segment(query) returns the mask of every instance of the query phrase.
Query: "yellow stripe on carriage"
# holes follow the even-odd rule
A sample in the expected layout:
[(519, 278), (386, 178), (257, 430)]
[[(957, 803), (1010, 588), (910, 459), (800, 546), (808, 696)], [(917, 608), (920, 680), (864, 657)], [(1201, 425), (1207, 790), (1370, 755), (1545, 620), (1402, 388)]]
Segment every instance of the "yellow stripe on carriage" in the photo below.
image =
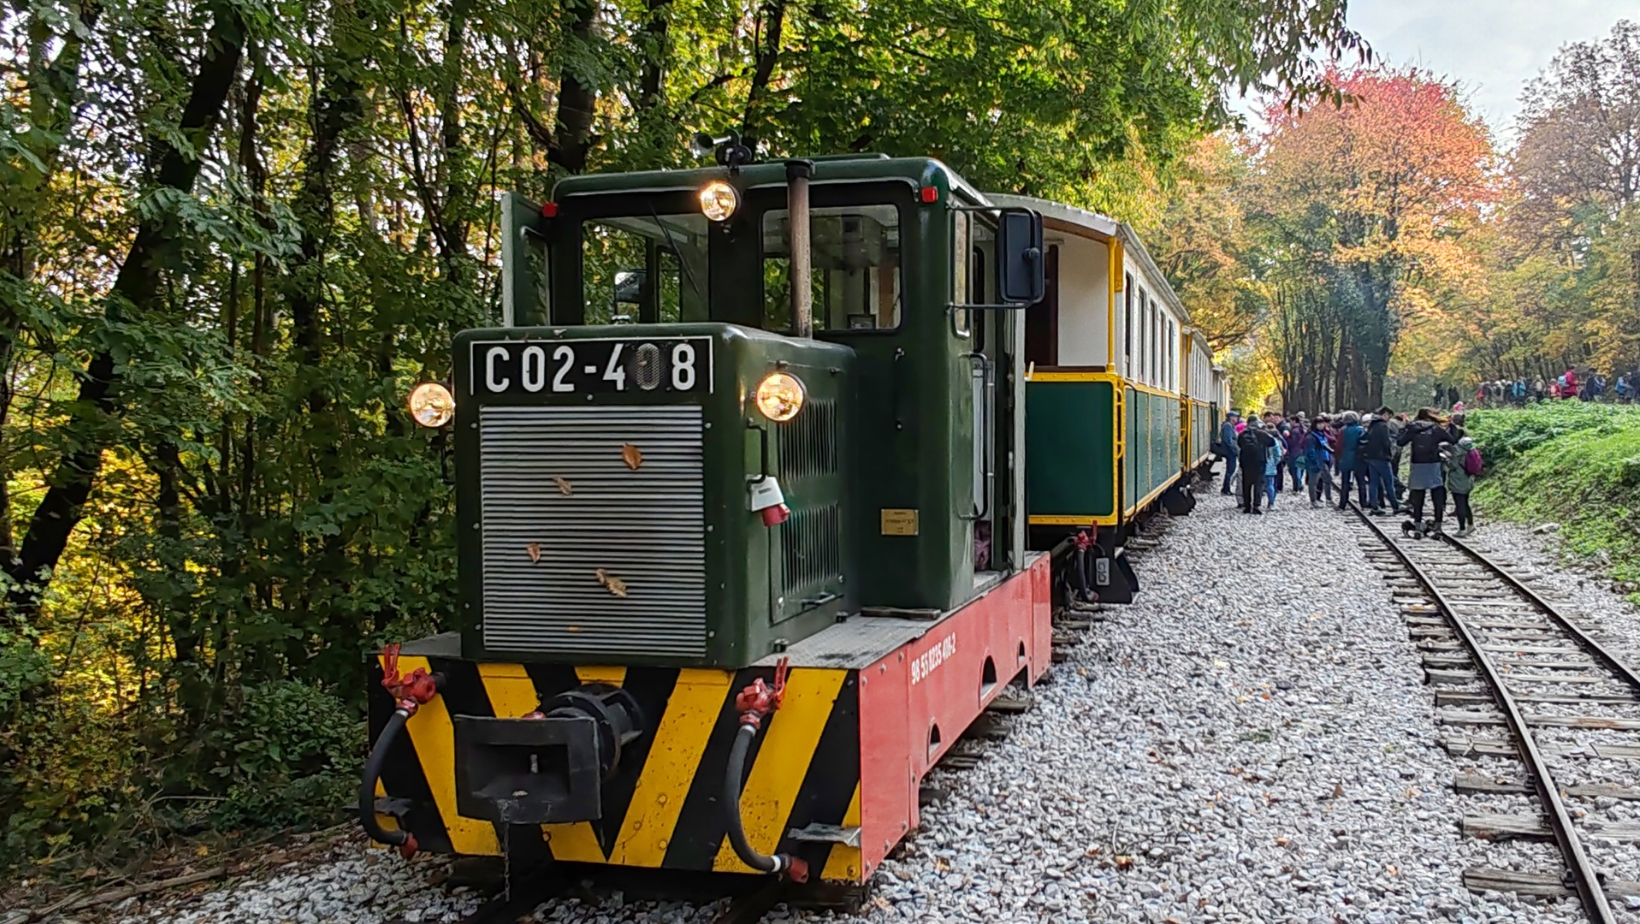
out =
[(1102, 515), (1031, 515), (1027, 518), (1030, 525), (1079, 526), (1096, 525), (1113, 525), (1118, 521), (1114, 514)]
[[(842, 670), (796, 669), (788, 677), (783, 704), (766, 724), (761, 745), (742, 791), (740, 809), (747, 839), (753, 848), (767, 855), (776, 850), (823, 731), (847, 672)], [(739, 861), (725, 836), (713, 865), (716, 871), (754, 872)]]
[[(456, 854), (477, 855), (496, 855), (501, 851), (491, 822), (462, 817), (457, 809), (455, 788), (453, 724), (443, 697), (439, 695), (420, 708), (405, 725), (423, 770), (435, 804), (448, 834), (452, 849)], [(400, 655), (397, 668), (403, 675), (422, 667), (431, 673), (431, 666), (426, 658)]]

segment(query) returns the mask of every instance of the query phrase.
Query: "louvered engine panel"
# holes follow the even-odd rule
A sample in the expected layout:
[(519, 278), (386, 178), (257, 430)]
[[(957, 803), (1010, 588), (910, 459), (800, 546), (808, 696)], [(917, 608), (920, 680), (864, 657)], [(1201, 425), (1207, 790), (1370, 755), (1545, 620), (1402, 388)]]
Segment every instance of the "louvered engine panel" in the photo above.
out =
[[(481, 520), (483, 571), (483, 636), (486, 647), (512, 651), (537, 651), (591, 656), (633, 654), (690, 657), (704, 654), (706, 641), (706, 572), (702, 410), (697, 405), (585, 407), (482, 407), (480, 413)], [(633, 471), (622, 458), (626, 443), (642, 453), (641, 465)], [(624, 585), (624, 598), (599, 580), (599, 570)], [(539, 546), (539, 559), (532, 562), (531, 543)]]

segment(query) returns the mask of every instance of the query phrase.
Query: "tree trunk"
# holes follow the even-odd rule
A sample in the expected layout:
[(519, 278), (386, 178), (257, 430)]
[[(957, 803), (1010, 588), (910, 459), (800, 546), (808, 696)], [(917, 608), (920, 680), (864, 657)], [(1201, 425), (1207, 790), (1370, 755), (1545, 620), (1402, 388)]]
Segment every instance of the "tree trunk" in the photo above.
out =
[[(7, 620), (15, 629), (31, 621), (45, 589), (96, 482), (118, 400), (114, 356), (105, 350), (94, 355), (81, 375), (76, 404), (89, 412), (67, 428), (78, 448), (65, 456), (47, 478), (49, 488), (32, 516), (18, 552), (5, 569), (14, 583), (8, 597)], [(237, 7), (228, 6), (214, 20), (179, 123), (179, 134), (189, 139), (191, 149), (184, 151), (162, 136), (148, 138), (151, 172), (159, 187), (190, 194), (202, 165), (197, 153), (206, 149), (236, 77), (244, 44), (244, 25)], [(105, 303), (105, 314), (115, 322), (131, 314), (140, 316), (156, 308), (162, 268), (179, 243), (175, 235), (179, 229), (165, 215), (142, 219)]]
[(741, 132), (754, 150), (763, 118), (763, 103), (779, 58), (786, 7), (786, 0), (763, 0), (759, 9), (759, 19), (762, 29), (761, 40), (755, 53), (754, 66)]
[[(548, 161), (571, 175), (586, 171), (591, 145), (591, 129), (594, 120), (597, 88), (583, 84), (567, 67), (561, 70), (558, 106), (552, 144), (548, 152)], [(567, 6), (570, 40), (580, 45), (590, 41), (596, 8), (592, 0), (570, 0)]]

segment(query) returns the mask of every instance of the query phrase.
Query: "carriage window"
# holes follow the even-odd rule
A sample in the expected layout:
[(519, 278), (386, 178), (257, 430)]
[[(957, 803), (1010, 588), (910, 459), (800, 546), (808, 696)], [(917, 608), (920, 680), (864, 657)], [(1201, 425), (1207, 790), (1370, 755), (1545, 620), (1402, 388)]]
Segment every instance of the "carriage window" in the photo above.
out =
[(707, 284), (707, 219), (699, 214), (609, 218), (584, 222), (582, 229), (582, 281), (586, 324), (603, 324), (637, 320), (649, 314), (662, 323), (708, 319)]
[[(902, 295), (899, 211), (893, 204), (811, 209), (811, 287), (815, 330), (890, 329), (900, 325)], [(765, 328), (772, 331), (790, 330), (790, 242), (787, 211), (783, 209), (764, 213), (762, 229)]]
[(1152, 348), (1153, 352), (1151, 385), (1160, 385), (1164, 375), (1163, 368), (1163, 351), (1161, 341), (1161, 332), (1162, 322), (1160, 306), (1152, 302)]
[(1171, 390), (1175, 387), (1175, 363), (1176, 359), (1173, 322), (1169, 319), (1166, 323), (1166, 339), (1167, 361), (1165, 367), (1167, 371), (1166, 387)]
[(1134, 318), (1134, 276), (1129, 272), (1125, 277), (1124, 298), (1125, 302), (1124, 317), (1124, 352), (1127, 362), (1126, 374), (1132, 375), (1133, 338)]
[(1139, 363), (1138, 378), (1143, 379), (1148, 375), (1149, 363), (1149, 353), (1148, 340), (1150, 317), (1148, 293), (1142, 288), (1139, 292), (1139, 314), (1138, 318), (1139, 332)]

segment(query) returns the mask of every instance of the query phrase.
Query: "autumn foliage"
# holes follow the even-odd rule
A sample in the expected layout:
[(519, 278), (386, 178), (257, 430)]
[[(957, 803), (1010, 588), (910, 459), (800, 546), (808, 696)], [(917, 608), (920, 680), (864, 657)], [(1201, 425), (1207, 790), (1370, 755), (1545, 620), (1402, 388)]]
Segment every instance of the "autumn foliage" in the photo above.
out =
[(1333, 75), (1347, 102), (1296, 112), (1275, 106), (1265, 113), (1269, 128), (1257, 142), (1248, 194), (1250, 218), (1259, 227), (1270, 307), (1268, 342), (1282, 395), (1288, 406), (1314, 408), (1377, 406), (1401, 336), (1468, 275), (1472, 260), (1461, 241), (1498, 199), (1493, 150), (1485, 126), (1464, 111), (1452, 86), (1423, 71), (1375, 68)]

